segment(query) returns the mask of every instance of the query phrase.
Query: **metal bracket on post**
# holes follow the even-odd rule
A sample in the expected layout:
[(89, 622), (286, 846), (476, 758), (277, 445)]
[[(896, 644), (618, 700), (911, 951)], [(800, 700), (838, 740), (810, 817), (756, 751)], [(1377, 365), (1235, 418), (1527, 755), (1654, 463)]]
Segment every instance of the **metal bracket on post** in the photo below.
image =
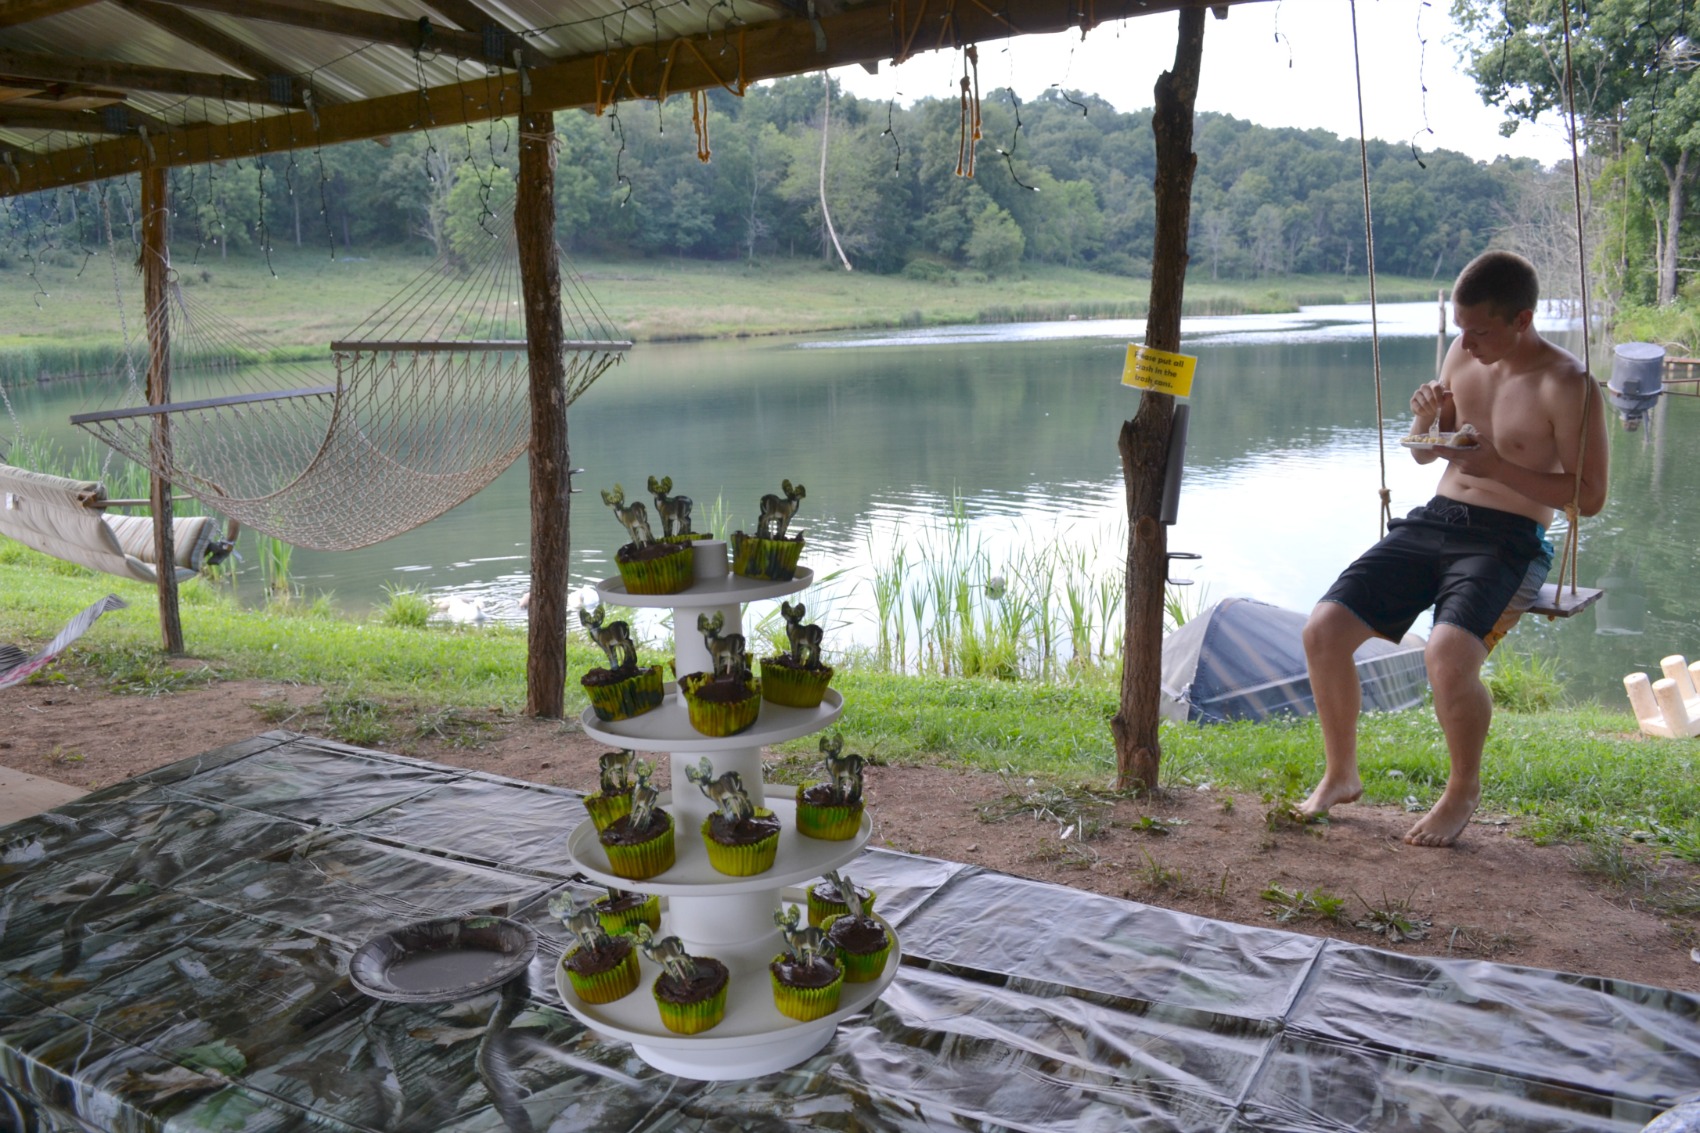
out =
[(1165, 557), (1167, 561), (1165, 565), (1165, 584), (1176, 586), (1188, 586), (1194, 584), (1194, 579), (1177, 579), (1170, 577), (1172, 561), (1176, 559), (1198, 560), (1203, 557), (1198, 553), (1176, 552), (1167, 552)]
[(571, 477), (584, 472), (585, 468), (570, 468), (568, 472), (569, 480), (569, 494), (575, 494), (582, 493), (583, 489), (571, 486), (572, 482)]

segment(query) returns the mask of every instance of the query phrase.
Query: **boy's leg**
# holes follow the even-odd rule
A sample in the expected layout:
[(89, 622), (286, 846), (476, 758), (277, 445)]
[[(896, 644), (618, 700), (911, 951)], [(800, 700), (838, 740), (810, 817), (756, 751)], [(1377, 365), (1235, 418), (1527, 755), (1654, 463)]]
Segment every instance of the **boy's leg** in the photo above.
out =
[(1465, 829), (1479, 801), (1482, 754), (1492, 715), (1492, 697), (1478, 676), (1489, 649), (1475, 633), (1444, 623), (1435, 625), (1425, 656), (1436, 714), (1449, 746), (1449, 777), (1440, 799), (1404, 836), (1407, 843), (1423, 846), (1451, 846)]
[(1373, 635), (1369, 627), (1347, 608), (1336, 601), (1323, 600), (1313, 610), (1303, 632), (1307, 669), (1323, 736), (1326, 764), (1322, 779), (1308, 797), (1293, 808), (1296, 816), (1307, 820), (1322, 816), (1333, 806), (1354, 801), (1363, 793), (1356, 758), (1356, 729), (1361, 706), (1361, 687), (1353, 656), (1356, 649)]

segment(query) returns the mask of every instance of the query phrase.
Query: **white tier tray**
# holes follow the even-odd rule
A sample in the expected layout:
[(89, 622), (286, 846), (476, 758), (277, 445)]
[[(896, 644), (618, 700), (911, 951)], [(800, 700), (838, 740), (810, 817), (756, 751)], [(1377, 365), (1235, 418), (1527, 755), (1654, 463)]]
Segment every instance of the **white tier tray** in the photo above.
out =
[(870, 982), (843, 985), (838, 1011), (805, 1023), (782, 1015), (773, 1004), (768, 965), (772, 957), (730, 953), (715, 956), (728, 966), (730, 980), (725, 1018), (712, 1029), (693, 1035), (681, 1035), (665, 1029), (650, 990), (661, 969), (640, 955), (639, 987), (618, 1001), (601, 1005), (585, 1004), (573, 991), (560, 962), (555, 971), (558, 992), (570, 1012), (588, 1027), (611, 1038), (627, 1042), (649, 1064), (668, 1073), (701, 1080), (733, 1080), (754, 1077), (797, 1064), (826, 1045), (841, 1020), (870, 1006), (894, 979), (902, 959), (901, 943), (889, 924), (879, 917), (894, 943), (881, 976)]
[[(852, 838), (834, 841), (803, 836), (795, 827), (795, 799), (768, 797), (765, 804), (782, 822), (775, 865), (762, 873), (748, 877), (734, 877), (713, 869), (699, 828), (683, 830), (675, 815), (676, 864), (657, 876), (642, 880), (623, 878), (610, 871), (607, 856), (592, 822), (582, 821), (569, 836), (568, 850), (577, 869), (593, 881), (614, 888), (672, 896), (702, 897), (711, 893), (741, 893), (775, 890), (817, 877), (855, 858), (871, 836), (871, 817), (864, 811), (858, 831)], [(772, 791), (791, 789), (773, 783)]]
[(580, 715), (584, 733), (611, 746), (644, 751), (707, 753), (755, 748), (805, 736), (827, 728), (840, 716), (844, 702), (838, 691), (828, 688), (820, 706), (811, 709), (788, 707), (762, 700), (758, 718), (749, 729), (728, 737), (710, 737), (696, 730), (689, 722), (688, 710), (673, 681), (665, 684), (663, 704), (639, 716), (617, 721), (601, 721), (588, 706)]
[(698, 578), (685, 590), (669, 594), (630, 594), (619, 575), (599, 581), (596, 587), (603, 601), (635, 608), (683, 608), (728, 606), (789, 595), (812, 586), (814, 575), (812, 569), (799, 567), (791, 581), (779, 581), (747, 578), (733, 573), (709, 579)]

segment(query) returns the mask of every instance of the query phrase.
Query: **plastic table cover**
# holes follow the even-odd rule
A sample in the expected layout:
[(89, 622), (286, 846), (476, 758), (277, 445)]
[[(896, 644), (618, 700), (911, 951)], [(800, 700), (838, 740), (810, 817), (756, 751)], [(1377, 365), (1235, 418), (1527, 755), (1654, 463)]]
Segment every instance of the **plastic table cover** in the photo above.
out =
[[(671, 1077), (584, 1028), (559, 1004), (552, 974), (567, 935), (545, 906), (564, 887), (600, 893), (574, 877), (563, 847), (584, 812), (576, 793), (275, 731), (171, 765), (0, 830), (0, 1128), (30, 1131), (141, 1130), (627, 1131), (950, 1130), (1086, 1133), (1132, 1130), (1636, 1130), (1700, 1090), (1700, 999), (1678, 991), (1492, 963), (1438, 960), (1210, 920), (932, 859), (870, 849), (849, 868), (901, 934), (907, 963), (874, 1008), (847, 1021), (820, 1054), (788, 1070), (745, 1081), (706, 1083)], [(351, 987), (346, 962), (360, 941), (397, 924), (471, 910), (516, 917), (537, 929), (542, 945), (526, 976), (465, 1002), (419, 1005), (374, 1001)]]

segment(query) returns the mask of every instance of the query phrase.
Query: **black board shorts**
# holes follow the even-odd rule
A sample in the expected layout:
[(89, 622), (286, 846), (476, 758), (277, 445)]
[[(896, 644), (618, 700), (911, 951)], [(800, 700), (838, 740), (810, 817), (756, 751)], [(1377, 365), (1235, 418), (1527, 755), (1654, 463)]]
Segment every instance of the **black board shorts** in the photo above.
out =
[(1322, 598), (1345, 606), (1379, 636), (1399, 642), (1424, 610), (1433, 605), (1435, 623), (1457, 626), (1484, 640), (1513, 599), (1537, 591), (1551, 564), (1552, 549), (1541, 526), (1528, 517), (1436, 496), (1404, 518), (1390, 521), (1388, 534), (1347, 568)]

